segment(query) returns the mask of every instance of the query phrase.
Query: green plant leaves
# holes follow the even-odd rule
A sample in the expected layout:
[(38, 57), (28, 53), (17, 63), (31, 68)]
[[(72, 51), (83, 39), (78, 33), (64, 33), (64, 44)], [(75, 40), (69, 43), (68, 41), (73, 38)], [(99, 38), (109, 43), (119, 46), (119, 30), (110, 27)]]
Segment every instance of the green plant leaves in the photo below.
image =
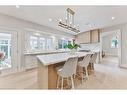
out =
[(65, 48), (72, 49), (76, 49), (81, 46), (77, 44), (68, 44), (63, 47)]

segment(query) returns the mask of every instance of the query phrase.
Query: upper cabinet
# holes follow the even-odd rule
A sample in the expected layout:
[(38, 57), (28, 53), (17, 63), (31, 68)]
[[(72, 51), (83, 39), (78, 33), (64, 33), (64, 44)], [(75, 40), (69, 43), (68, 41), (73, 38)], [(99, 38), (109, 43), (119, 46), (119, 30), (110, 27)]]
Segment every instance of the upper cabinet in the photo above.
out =
[(76, 40), (75, 38), (76, 43), (80, 44), (81, 43), (90, 43), (90, 32), (88, 30), (87, 32), (81, 33), (77, 35), (76, 36)]
[(94, 43), (100, 42), (100, 34), (99, 29), (95, 29), (97, 30), (91, 30), (90, 33), (91, 38), (90, 36), (91, 41), (89, 42)]
[(97, 30), (91, 30), (86, 32), (80, 33), (77, 35), (76, 34), (76, 39), (75, 40), (77, 44), (86, 43), (95, 43), (100, 42), (100, 34), (99, 29), (95, 29)]

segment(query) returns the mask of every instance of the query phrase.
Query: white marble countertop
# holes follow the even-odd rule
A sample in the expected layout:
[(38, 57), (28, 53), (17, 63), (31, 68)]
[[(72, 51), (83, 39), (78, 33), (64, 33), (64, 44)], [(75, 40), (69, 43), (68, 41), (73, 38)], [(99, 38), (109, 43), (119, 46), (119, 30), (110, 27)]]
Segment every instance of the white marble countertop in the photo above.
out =
[(69, 58), (72, 57), (77, 57), (75, 56), (80, 57), (82, 57), (86, 55), (87, 54), (92, 53), (90, 52), (76, 52), (75, 54), (65, 53), (49, 54), (47, 55), (38, 55), (37, 57), (41, 63), (45, 66), (57, 63), (65, 61)]

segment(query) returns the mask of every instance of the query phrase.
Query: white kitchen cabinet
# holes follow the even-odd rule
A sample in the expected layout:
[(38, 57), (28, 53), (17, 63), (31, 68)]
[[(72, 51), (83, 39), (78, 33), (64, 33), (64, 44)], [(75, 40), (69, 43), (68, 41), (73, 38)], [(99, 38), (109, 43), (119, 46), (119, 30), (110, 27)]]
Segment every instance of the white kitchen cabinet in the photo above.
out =
[(36, 55), (25, 55), (25, 69), (29, 69), (37, 67), (37, 60)]

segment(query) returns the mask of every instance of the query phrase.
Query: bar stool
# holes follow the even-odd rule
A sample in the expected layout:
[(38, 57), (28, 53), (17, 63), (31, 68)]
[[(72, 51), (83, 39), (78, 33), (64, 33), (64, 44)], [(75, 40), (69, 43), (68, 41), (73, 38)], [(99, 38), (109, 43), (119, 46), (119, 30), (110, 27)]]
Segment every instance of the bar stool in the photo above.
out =
[(96, 62), (97, 57), (97, 53), (94, 53), (91, 57), (90, 64), (91, 68), (91, 72), (92, 72), (94, 77), (96, 77), (95, 73), (94, 72), (94, 65)]
[[(83, 71), (82, 73), (83, 73), (82, 79), (81, 80), (83, 84), (83, 79), (86, 78), (89, 80), (89, 77), (88, 77), (88, 71), (87, 68), (91, 59), (91, 56), (92, 54), (87, 54), (86, 56), (84, 56), (83, 60), (78, 62), (78, 65), (79, 67), (82, 67)], [(85, 70), (84, 69), (85, 68)], [(85, 72), (84, 72), (85, 71)]]
[(92, 72), (94, 69), (94, 63), (96, 63), (97, 55), (97, 53), (94, 53), (91, 57), (90, 63), (91, 67)]
[(67, 60), (62, 68), (58, 69), (59, 67), (57, 68), (58, 70), (57, 71), (58, 76), (57, 83), (57, 88), (59, 88), (60, 80), (61, 78), (61, 89), (63, 89), (63, 82), (66, 77), (67, 80), (67, 82), (70, 77), (71, 79), (71, 85), (74, 90), (74, 84), (73, 75), (76, 74), (77, 65), (78, 61), (78, 57), (71, 57), (73, 58), (68, 58), (68, 60)]

